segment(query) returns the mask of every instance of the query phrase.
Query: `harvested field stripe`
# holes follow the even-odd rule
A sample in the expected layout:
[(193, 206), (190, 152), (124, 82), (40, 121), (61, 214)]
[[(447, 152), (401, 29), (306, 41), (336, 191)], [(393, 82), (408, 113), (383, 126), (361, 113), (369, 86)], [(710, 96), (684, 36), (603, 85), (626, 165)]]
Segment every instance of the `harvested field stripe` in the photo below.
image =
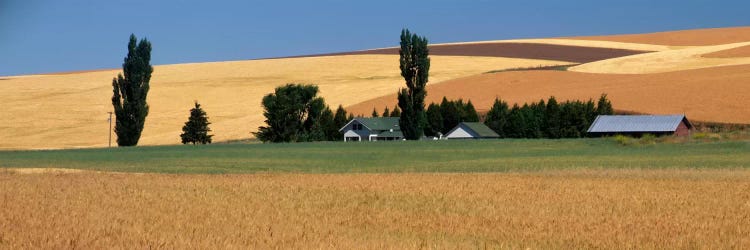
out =
[[(430, 55), (455, 56), (466, 56), (499, 57), (549, 60), (564, 61), (582, 63), (597, 61), (607, 59), (646, 53), (646, 51), (642, 51), (619, 49), (576, 46), (530, 43), (469, 43), (463, 44), (430, 45)], [(315, 55), (314, 56), (359, 55), (381, 54), (386, 55), (398, 55), (399, 48), (386, 48), (380, 49), (339, 53)]]

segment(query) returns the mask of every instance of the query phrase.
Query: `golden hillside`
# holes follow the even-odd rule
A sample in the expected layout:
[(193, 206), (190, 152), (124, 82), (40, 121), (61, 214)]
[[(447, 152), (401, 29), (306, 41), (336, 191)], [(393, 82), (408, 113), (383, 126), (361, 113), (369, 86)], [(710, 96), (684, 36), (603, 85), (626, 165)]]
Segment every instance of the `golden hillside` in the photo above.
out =
[[(608, 92), (616, 108), (645, 113), (685, 113), (692, 119), (719, 122), (750, 123), (750, 116), (747, 112), (750, 77), (746, 49), (750, 43), (750, 27), (681, 31), (647, 34), (573, 38), (533, 39), (456, 43), (433, 46), (428, 97), (431, 101), (446, 96), (473, 100), (479, 110), (489, 108), (489, 101), (499, 96), (514, 102), (537, 100), (552, 95), (562, 98), (592, 98)], [(208, 114), (216, 141), (247, 139), (264, 122), (260, 100), (276, 87), (288, 83), (310, 83), (320, 85), (321, 93), (331, 107), (342, 105), (357, 114), (369, 114), (375, 106), (379, 111), (387, 104), (392, 107), (395, 103), (394, 93), (403, 86), (398, 67), (398, 56), (391, 48), (324, 56), (155, 66), (148, 100), (151, 110), (139, 145), (178, 144), (180, 131), (194, 100), (199, 101)], [(0, 77), (0, 100), (7, 111), (0, 127), (0, 149), (33, 149), (107, 146), (108, 134), (107, 112), (111, 110), (112, 80), (120, 70)], [(583, 63), (568, 70), (574, 72), (520, 71), (482, 75), (486, 72), (507, 69), (570, 64)]]
[[(176, 144), (180, 142), (179, 135), (194, 100), (198, 100), (206, 111), (210, 119), (215, 141), (222, 141), (250, 138), (253, 131), (263, 124), (261, 99), (276, 87), (288, 83), (308, 83), (317, 84), (328, 104), (334, 107), (340, 104), (346, 106), (397, 91), (402, 84), (398, 67), (398, 55), (351, 55), (349, 56), (295, 58), (155, 66), (148, 98), (150, 110), (139, 145)], [(8, 107), (3, 123), (0, 127), (0, 148), (32, 149), (106, 146), (108, 138), (107, 112), (112, 110), (111, 100), (112, 92), (111, 82), (119, 70), (11, 77), (0, 80), (0, 96), (3, 106)], [(431, 82), (438, 82), (473, 75), (492, 70), (532, 66), (569, 64), (569, 62), (559, 61), (487, 57), (432, 56)]]

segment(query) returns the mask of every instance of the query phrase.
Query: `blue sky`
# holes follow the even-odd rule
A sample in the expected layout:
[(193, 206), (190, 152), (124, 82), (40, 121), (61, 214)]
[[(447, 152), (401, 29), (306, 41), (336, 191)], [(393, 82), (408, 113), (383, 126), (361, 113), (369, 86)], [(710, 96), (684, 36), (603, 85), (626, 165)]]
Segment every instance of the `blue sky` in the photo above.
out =
[(584, 35), (639, 33), (670, 30), (750, 25), (750, 1), (686, 0), (634, 0), (630, 1), (582, 0), (490, 1), (486, 0), (376, 1), (331, 0), (301, 1), (278, 0), (274, 1), (112, 0), (0, 0), (0, 76), (49, 72), (111, 68), (119, 68), (125, 55), (128, 36), (133, 32), (139, 37), (146, 37), (153, 43), (152, 64), (166, 64), (249, 59), (356, 50), (397, 45), (400, 29), (408, 28), (435, 43), (446, 42)]

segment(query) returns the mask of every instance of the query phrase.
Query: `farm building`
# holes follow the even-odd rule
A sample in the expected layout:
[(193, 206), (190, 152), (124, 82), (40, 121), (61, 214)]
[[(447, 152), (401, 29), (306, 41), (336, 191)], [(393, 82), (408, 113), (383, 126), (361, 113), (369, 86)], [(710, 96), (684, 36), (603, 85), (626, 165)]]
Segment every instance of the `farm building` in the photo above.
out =
[(446, 134), (445, 138), (450, 139), (482, 139), (499, 138), (499, 135), (491, 129), (482, 123), (476, 122), (464, 122), (460, 123)]
[(399, 117), (379, 117), (375, 118), (356, 118), (352, 120), (339, 130), (344, 134), (344, 141), (368, 141), (399, 140), (403, 139), (403, 135), (399, 126)]
[(689, 135), (693, 127), (685, 115), (601, 115), (597, 117), (588, 130), (588, 134), (601, 136), (616, 135), (620, 134), (634, 136), (638, 137), (644, 134), (665, 135), (671, 135), (682, 136)]

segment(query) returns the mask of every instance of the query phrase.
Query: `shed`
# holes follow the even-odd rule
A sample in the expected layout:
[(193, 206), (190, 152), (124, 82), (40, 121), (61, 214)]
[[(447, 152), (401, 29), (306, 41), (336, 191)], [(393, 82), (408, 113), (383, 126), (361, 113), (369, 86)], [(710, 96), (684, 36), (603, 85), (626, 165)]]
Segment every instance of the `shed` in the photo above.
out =
[(686, 117), (685, 115), (599, 115), (588, 129), (588, 133), (592, 135), (605, 136), (621, 134), (634, 136), (638, 137), (644, 134), (685, 136), (689, 135), (693, 126)]
[(477, 122), (460, 122), (456, 127), (451, 130), (446, 134), (445, 138), (450, 139), (482, 139), (499, 138), (498, 134), (484, 124)]

